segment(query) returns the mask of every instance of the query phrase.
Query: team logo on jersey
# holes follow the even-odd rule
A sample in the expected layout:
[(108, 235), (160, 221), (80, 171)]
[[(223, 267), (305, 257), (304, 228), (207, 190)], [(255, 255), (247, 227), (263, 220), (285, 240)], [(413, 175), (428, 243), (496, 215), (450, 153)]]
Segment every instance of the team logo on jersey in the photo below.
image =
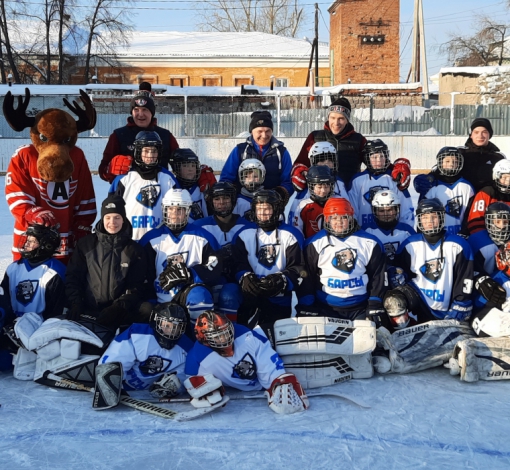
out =
[(232, 245), (231, 243), (227, 243), (221, 247), (220, 251), (224, 262), (232, 257)]
[(165, 269), (168, 265), (173, 266), (179, 264), (179, 263), (186, 264), (189, 256), (189, 252), (185, 251), (187, 252), (178, 253), (169, 255), (163, 263), (163, 269)]
[(158, 374), (163, 372), (168, 369), (172, 362), (170, 360), (163, 358), (159, 356), (149, 356), (144, 362), (140, 363), (139, 368), (143, 375), (148, 376)]
[(276, 261), (278, 257), (279, 251), (278, 245), (269, 244), (261, 247), (257, 254), (258, 261), (263, 267), (270, 268), (274, 266)]
[(387, 257), (389, 260), (393, 260), (398, 249), (400, 243), (398, 242), (389, 242), (384, 244), (385, 253)]
[(343, 272), (350, 273), (354, 270), (356, 262), (357, 256), (357, 250), (350, 248), (346, 248), (336, 253), (333, 259), (332, 264), (335, 268)]
[(386, 186), (374, 186), (369, 189), (363, 196), (366, 201), (370, 204), (372, 203), (373, 198), (378, 191), (390, 189)]
[(39, 281), (24, 280), (17, 284), (16, 289), (16, 300), (23, 305), (27, 305), (32, 302), (33, 299), (38, 287)]
[(232, 377), (247, 380), (254, 380), (256, 377), (257, 369), (255, 361), (252, 356), (247, 352), (244, 357), (234, 366), (233, 370)]
[(436, 283), (440, 278), (444, 268), (444, 258), (436, 258), (425, 262), (425, 264), (420, 267), (420, 271), (424, 276), (425, 278), (434, 283)]
[(322, 231), (324, 219), (324, 215), (322, 213), (320, 214), (319, 214), (315, 220), (309, 220), (310, 226), (315, 233), (318, 233), (321, 229)]
[(190, 216), (193, 220), (197, 220), (205, 217), (201, 207), (200, 203), (196, 202), (193, 202), (190, 212)]
[(462, 207), (463, 198), (461, 194), (447, 201), (445, 208), (446, 214), (447, 214), (455, 218), (459, 218), (461, 213)]
[(161, 191), (160, 185), (149, 185), (140, 189), (139, 193), (136, 197), (136, 200), (144, 206), (151, 209), (155, 207), (158, 201)]
[(69, 200), (74, 194), (78, 185), (78, 180), (74, 180), (71, 178), (64, 182), (50, 182), (37, 178), (32, 178), (39, 191), (41, 198), (54, 209), (66, 209), (69, 205)]

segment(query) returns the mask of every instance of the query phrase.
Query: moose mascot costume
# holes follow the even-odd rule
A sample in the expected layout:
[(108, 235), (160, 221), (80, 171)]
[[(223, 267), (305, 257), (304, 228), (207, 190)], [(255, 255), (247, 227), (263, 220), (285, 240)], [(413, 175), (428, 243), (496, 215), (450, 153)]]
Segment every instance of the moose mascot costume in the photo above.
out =
[(93, 128), (96, 121), (96, 112), (89, 97), (84, 91), (80, 90), (81, 99), (84, 109), (74, 101), (72, 106), (64, 97), (64, 104), (78, 117), (77, 121), (68, 113), (60, 109), (52, 108), (41, 111), (34, 117), (27, 116), (26, 112), (30, 99), (30, 91), (25, 88), (25, 100), (19, 95), (17, 108), (14, 110), (14, 97), (9, 91), (4, 98), (3, 109), (5, 119), (14, 130), (20, 132), (29, 127), (32, 144), (20, 147), (11, 159), (6, 176), (6, 198), (10, 210), (15, 219), (13, 252), (14, 260), (20, 259), (18, 246), (28, 226), (36, 224), (58, 227), (61, 235), (61, 245), (55, 257), (66, 263), (77, 240), (89, 233), (96, 216), (96, 203), (90, 170), (82, 150), (75, 146), (79, 133)]

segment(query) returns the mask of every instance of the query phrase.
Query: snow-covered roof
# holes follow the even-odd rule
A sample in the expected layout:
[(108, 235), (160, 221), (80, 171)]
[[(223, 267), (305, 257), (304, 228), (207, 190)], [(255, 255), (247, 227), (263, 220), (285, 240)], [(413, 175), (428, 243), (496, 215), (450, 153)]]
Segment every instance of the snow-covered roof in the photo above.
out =
[(443, 75), (448, 74), (460, 74), (473, 75), (492, 74), (490, 75), (499, 74), (510, 73), (510, 66), (480, 66), (478, 67), (444, 67), (440, 69), (439, 74)]

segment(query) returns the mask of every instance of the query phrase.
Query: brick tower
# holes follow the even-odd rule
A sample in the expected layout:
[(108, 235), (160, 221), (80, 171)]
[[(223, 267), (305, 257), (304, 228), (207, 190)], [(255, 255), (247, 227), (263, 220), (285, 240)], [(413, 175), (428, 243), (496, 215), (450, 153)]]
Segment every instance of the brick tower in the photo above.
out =
[(330, 19), (330, 59), (334, 85), (345, 83), (399, 83), (399, 38), (400, 0), (337, 0), (329, 7)]

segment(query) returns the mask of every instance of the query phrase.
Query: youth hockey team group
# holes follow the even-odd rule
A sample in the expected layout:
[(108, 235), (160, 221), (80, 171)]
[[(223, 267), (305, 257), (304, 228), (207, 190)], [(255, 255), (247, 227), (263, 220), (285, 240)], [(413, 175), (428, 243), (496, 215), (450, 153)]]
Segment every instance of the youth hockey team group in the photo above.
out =
[[(460, 338), (509, 337), (507, 296), (510, 291), (510, 163), (490, 141), (493, 129), (488, 119), (475, 118), (465, 147), (444, 147), (438, 152), (436, 165), (429, 174), (417, 175), (413, 184), (421, 196), (415, 211), (408, 188), (411, 180), (410, 160), (402, 158), (392, 163), (387, 145), (380, 139), (368, 141), (350, 124), (351, 103), (344, 97), (331, 103), (324, 129), (309, 134), (294, 164), (284, 143), (274, 138), (270, 112), (253, 112), (247, 140), (231, 150), (217, 183), (211, 169), (200, 164), (199, 157), (190, 149), (180, 148), (170, 132), (156, 125), (154, 100), (150, 91), (142, 90), (133, 98), (128, 124), (111, 134), (98, 172), (112, 184), (93, 232), (88, 233), (96, 214), (90, 177), (65, 185), (31, 177), (32, 193), (23, 185), (31, 147), (14, 155), (6, 179), (7, 201), (16, 221), (14, 257), (2, 280), (0, 369), (22, 379), (43, 379), (48, 371), (83, 381), (84, 370), (100, 373), (105, 364), (122, 363), (124, 390), (148, 390), (157, 398), (179, 395), (185, 386), (197, 408), (220, 403), (225, 385), (244, 391), (267, 390), (268, 404), (276, 413), (293, 413), (309, 407), (304, 388), (316, 383), (318, 360), (302, 363), (300, 368), (287, 367), (303, 349), (343, 362), (345, 373), (358, 367), (348, 358), (364, 348), (361, 331), (372, 331), (366, 367), (387, 373), (395, 365), (391, 344), (374, 352), (376, 328), (391, 338), (426, 323), (426, 335), (412, 337), (426, 346), (411, 362), (427, 363), (431, 341), (447, 329), (450, 340), (445, 363)], [(70, 199), (77, 194), (74, 226), (61, 219), (55, 194), (64, 187)], [(274, 331), (292, 338), (282, 354)], [(464, 367), (460, 356), (450, 366), (458, 371)], [(323, 385), (338, 382), (335, 375), (319, 382)], [(494, 351), (502, 348), (486, 341), (482, 346)]]

